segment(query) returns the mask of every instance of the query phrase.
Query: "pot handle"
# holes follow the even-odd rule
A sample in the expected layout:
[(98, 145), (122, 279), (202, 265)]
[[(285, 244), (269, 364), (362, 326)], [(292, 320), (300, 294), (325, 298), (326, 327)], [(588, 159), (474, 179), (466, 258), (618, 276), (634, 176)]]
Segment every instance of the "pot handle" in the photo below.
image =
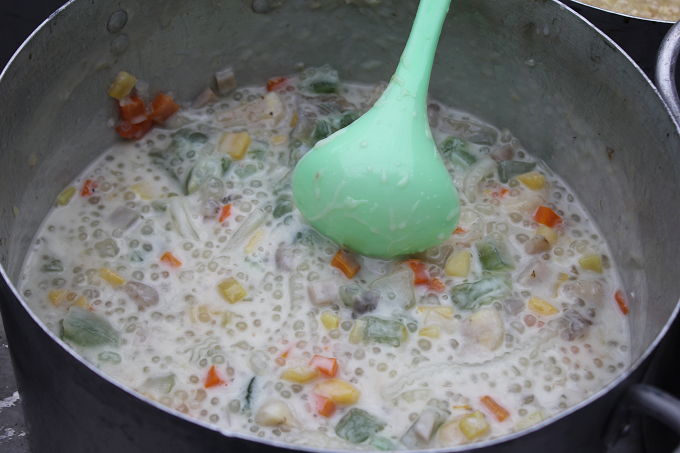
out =
[(680, 51), (680, 20), (668, 31), (661, 44), (657, 55), (656, 76), (656, 85), (662, 98), (665, 102), (676, 122), (680, 122), (680, 100), (677, 92), (675, 75), (676, 65)]
[[(609, 422), (604, 434), (604, 443), (610, 449), (616, 442), (626, 426), (631, 410), (652, 417), (670, 428), (680, 436), (680, 400), (665, 392), (647, 384), (637, 384), (627, 389)], [(680, 445), (672, 452), (680, 453)]]

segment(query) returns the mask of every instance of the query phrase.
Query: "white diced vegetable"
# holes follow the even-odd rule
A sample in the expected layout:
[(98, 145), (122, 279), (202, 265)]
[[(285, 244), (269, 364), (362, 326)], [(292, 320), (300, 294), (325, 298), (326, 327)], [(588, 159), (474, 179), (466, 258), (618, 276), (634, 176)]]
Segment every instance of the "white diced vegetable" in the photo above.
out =
[(216, 102), (217, 98), (214, 92), (207, 86), (204, 91), (192, 101), (191, 107), (194, 109), (200, 109), (208, 105), (210, 105)]
[(118, 207), (112, 214), (109, 220), (111, 227), (115, 229), (126, 230), (132, 226), (139, 218), (139, 214), (135, 211), (127, 207)]
[(195, 240), (199, 239), (196, 229), (187, 211), (181, 198), (176, 196), (168, 199), (168, 208), (172, 221), (174, 227), (178, 234), (185, 238), (190, 238)]
[(319, 307), (329, 305), (339, 300), (339, 295), (338, 288), (335, 282), (331, 281), (326, 281), (322, 282), (316, 282), (308, 285), (308, 293), (312, 304)]
[(385, 303), (392, 305), (399, 308), (408, 309), (412, 308), (415, 304), (414, 281), (414, 274), (412, 268), (403, 268), (387, 276), (377, 279), (370, 284), (368, 288), (380, 291), (383, 296), (381, 300)]
[(269, 427), (283, 425), (291, 427), (298, 427), (299, 425), (297, 421), (296, 421), (286, 403), (280, 400), (273, 400), (266, 403), (260, 407), (255, 416), (255, 422), (259, 425)]
[(220, 70), (215, 73), (215, 77), (218, 87), (218, 91), (220, 95), (226, 95), (231, 91), (236, 88), (237, 84), (233, 70), (231, 67), (227, 67)]
[(122, 286), (123, 290), (135, 303), (140, 309), (155, 305), (159, 302), (159, 293), (152, 287), (142, 283), (134, 281), (129, 281)]
[(502, 320), (496, 310), (487, 308), (479, 310), (464, 322), (461, 327), (461, 332), (471, 343), (482, 347), (489, 350), (494, 350), (501, 345), (504, 335), (504, 328)]
[(249, 237), (264, 223), (267, 217), (263, 210), (258, 208), (253, 211), (245, 220), (226, 244), (226, 249), (229, 250)]
[(266, 375), (269, 369), (269, 363), (270, 359), (266, 352), (261, 350), (257, 350), (252, 353), (249, 359), (249, 365), (251, 369), (256, 375), (261, 376)]

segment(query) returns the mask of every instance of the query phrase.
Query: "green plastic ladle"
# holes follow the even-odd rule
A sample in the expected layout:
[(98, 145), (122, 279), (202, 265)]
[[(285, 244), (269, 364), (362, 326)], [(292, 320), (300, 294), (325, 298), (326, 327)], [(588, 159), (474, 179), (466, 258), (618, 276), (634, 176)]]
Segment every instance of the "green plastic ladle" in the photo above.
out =
[(421, 0), (411, 33), (395, 73), (382, 95), (372, 108), (352, 124), (321, 141), (298, 162), (292, 180), (293, 195), (296, 205), (310, 224), (332, 240), (363, 255), (382, 257), (391, 257), (420, 252), (447, 239), (456, 228), (460, 214), (460, 205), (456, 189), (435, 145), (428, 122), (426, 102), (430, 75), (439, 35), (451, 0)]

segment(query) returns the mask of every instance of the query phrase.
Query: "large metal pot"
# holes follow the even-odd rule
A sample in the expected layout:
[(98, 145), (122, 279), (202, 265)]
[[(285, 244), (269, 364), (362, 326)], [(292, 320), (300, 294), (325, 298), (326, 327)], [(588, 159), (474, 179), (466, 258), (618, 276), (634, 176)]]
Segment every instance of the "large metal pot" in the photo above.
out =
[[(230, 63), (242, 83), (263, 83), (268, 77), (293, 72), (300, 61), (311, 67), (330, 62), (345, 80), (368, 82), (388, 79), (397, 63), (417, 6), (415, 1), (257, 0), (252, 6), (249, 0), (73, 0), (47, 20), (18, 51), (0, 78), (0, 244), (2, 313), (34, 452), (96, 452), (277, 451), (286, 445), (258, 443), (258, 437), (223, 433), (153, 402), (114, 382), (75, 355), (28, 310), (14, 284), (21, 278), (21, 265), (32, 238), (59, 191), (117, 138), (108, 122), (115, 112), (106, 94), (107, 84), (123, 68), (149, 81), (153, 90), (172, 89), (179, 100), (188, 100), (200, 92), (216, 70)], [(680, 207), (679, 129), (653, 86), (613, 43), (559, 2), (520, 0), (454, 0), (442, 33), (430, 87), (432, 96), (502, 127), (510, 128), (523, 144), (563, 175), (599, 224), (612, 249), (629, 296), (633, 365), (626, 373), (587, 400), (526, 431), (466, 448), (498, 452), (537, 451), (597, 453), (616, 437), (629, 405), (614, 418), (607, 439), (603, 438), (605, 427), (625, 391), (627, 404), (657, 411), (648, 404), (655, 391), (634, 385), (640, 381), (648, 358), (677, 312), (680, 283), (676, 267), (680, 253), (680, 231), (676, 225)]]

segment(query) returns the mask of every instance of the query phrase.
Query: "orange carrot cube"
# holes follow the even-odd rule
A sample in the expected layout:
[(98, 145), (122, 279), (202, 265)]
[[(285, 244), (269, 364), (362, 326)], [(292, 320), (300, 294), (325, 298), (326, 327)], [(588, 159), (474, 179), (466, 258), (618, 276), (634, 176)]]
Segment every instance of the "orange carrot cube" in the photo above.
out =
[(510, 415), (508, 411), (496, 402), (495, 400), (488, 396), (485, 396), (480, 399), (482, 403), (485, 407), (499, 422), (503, 421)]
[(205, 379), (204, 384), (204, 388), (209, 388), (217, 386), (226, 384), (226, 382), (219, 374), (216, 369), (214, 365), (212, 365)]
[(342, 271), (344, 275), (348, 278), (352, 278), (356, 274), (360, 268), (360, 265), (348, 254), (341, 250), (339, 250), (334, 257), (331, 262), (331, 266), (335, 267)]
[(553, 228), (561, 219), (556, 213), (549, 208), (544, 206), (540, 206), (534, 216), (535, 221), (539, 223), (547, 226)]
[(161, 260), (163, 262), (164, 262), (174, 268), (181, 266), (182, 263), (169, 252), (167, 252), (162, 255)]
[(309, 365), (315, 368), (328, 376), (333, 377), (336, 375), (338, 367), (337, 360), (334, 358), (329, 358), (318, 355), (315, 355), (310, 362)]

